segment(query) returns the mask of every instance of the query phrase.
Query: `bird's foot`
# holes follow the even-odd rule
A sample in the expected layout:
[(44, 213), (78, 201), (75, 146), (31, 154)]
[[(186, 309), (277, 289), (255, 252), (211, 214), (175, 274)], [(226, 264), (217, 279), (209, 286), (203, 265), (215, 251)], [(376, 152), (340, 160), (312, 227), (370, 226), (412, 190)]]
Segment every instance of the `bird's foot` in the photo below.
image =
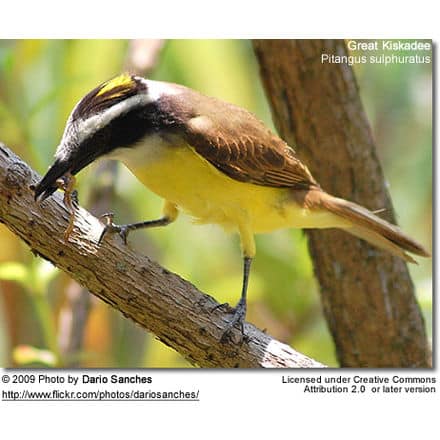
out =
[(105, 235), (109, 233), (118, 233), (122, 240), (125, 245), (127, 244), (127, 237), (130, 230), (129, 225), (118, 225), (113, 223), (114, 213), (105, 213), (100, 216), (99, 219), (105, 221), (105, 226), (98, 241), (100, 245)]
[[(234, 310), (234, 313), (231, 320), (228, 324), (220, 339), (220, 343), (225, 343), (229, 340), (232, 341), (233, 328), (238, 324), (241, 332), (241, 337), (239, 342), (245, 341), (244, 326), (244, 321), (246, 313), (246, 301), (242, 298), (238, 303)], [(215, 307), (218, 308), (225, 304), (220, 305)]]
[(220, 303), (222, 304), (218, 304), (211, 309), (211, 313), (219, 309), (223, 309), (221, 308), (227, 309), (228, 312), (235, 310), (233, 307), (231, 307), (229, 303)]

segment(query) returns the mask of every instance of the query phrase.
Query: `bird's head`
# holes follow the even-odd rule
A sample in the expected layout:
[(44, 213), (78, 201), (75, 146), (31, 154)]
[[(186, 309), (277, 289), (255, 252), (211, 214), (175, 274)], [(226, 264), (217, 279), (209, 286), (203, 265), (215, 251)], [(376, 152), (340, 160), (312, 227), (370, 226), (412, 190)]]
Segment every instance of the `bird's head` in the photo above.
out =
[(82, 98), (74, 108), (67, 121), (63, 136), (55, 154), (55, 161), (42, 179), (35, 187), (35, 199), (44, 200), (57, 190), (56, 180), (68, 173), (74, 175), (98, 158), (102, 157), (119, 148), (132, 146), (149, 133), (159, 129), (159, 124), (157, 106), (162, 96), (171, 93), (170, 85), (127, 74), (122, 74), (98, 86)]

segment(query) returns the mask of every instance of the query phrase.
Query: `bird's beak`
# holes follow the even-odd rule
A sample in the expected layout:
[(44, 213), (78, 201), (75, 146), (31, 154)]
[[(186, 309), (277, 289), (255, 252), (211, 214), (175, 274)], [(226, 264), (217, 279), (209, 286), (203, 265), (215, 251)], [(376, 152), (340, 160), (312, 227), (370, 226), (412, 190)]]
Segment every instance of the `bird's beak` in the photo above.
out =
[(50, 196), (58, 189), (57, 180), (69, 172), (72, 166), (70, 161), (62, 161), (57, 159), (37, 185), (35, 187), (34, 192), (34, 196), (35, 200), (42, 201)]

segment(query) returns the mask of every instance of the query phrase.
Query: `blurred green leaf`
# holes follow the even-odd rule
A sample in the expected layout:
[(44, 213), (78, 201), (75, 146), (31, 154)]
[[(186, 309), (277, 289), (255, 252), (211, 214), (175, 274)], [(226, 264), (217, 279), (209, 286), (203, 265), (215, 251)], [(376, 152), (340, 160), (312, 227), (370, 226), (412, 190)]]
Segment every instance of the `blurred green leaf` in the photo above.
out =
[(38, 281), (41, 286), (41, 290), (47, 291), (49, 282), (51, 282), (59, 272), (59, 271), (53, 264), (48, 261), (41, 259), (35, 267), (35, 271), (34, 276)]
[(39, 364), (43, 364), (47, 366), (54, 367), (56, 364), (56, 357), (51, 351), (47, 350), (39, 349), (29, 345), (20, 345), (15, 347), (13, 351), (13, 359), (16, 364), (20, 366), (38, 363)]
[(27, 267), (23, 264), (18, 262), (7, 262), (0, 264), (0, 279), (17, 282), (26, 287), (29, 285), (29, 271)]

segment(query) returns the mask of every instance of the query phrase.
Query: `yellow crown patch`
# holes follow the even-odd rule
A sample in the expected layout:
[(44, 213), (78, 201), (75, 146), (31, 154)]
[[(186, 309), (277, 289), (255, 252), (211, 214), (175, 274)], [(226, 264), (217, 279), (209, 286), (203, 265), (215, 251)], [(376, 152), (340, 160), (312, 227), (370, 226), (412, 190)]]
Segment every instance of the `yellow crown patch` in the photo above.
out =
[[(114, 96), (122, 95), (125, 91), (132, 88), (134, 82), (132, 78), (128, 73), (124, 73), (104, 83), (100, 89), (96, 96), (99, 96), (106, 93), (111, 92), (111, 90), (115, 89), (117, 90)], [(114, 95), (109, 95), (112, 96)]]

